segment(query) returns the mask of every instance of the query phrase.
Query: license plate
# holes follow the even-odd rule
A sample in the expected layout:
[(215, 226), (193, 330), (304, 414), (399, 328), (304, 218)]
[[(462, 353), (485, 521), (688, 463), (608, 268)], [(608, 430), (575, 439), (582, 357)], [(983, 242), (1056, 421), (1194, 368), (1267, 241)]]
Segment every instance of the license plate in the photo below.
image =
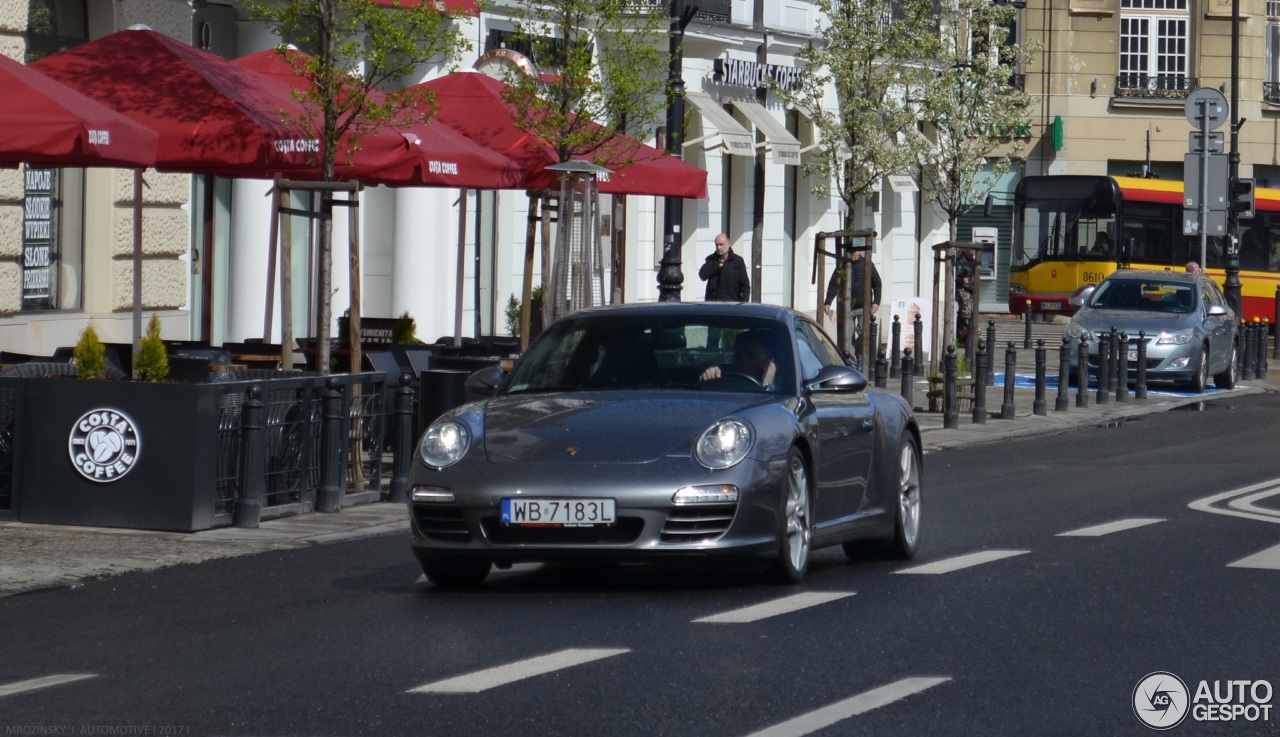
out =
[(1052, 302), (1048, 303), (1041, 303), (1039, 308), (1043, 311), (1052, 311), (1061, 310), (1061, 304), (1056, 302)]
[(613, 524), (616, 520), (615, 503), (613, 499), (592, 498), (588, 499), (554, 498), (527, 499), (503, 498), (501, 502), (501, 523), (507, 525), (516, 525), (578, 527)]
[(1133, 350), (1128, 350), (1127, 355), (1127, 360), (1130, 362), (1137, 362), (1137, 353), (1136, 349)]

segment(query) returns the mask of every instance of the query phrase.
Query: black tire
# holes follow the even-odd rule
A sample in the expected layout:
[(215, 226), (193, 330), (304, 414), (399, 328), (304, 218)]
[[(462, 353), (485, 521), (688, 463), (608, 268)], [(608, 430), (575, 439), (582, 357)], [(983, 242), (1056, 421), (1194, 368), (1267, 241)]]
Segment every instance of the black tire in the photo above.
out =
[(803, 581), (809, 563), (812, 541), (812, 526), (811, 509), (812, 493), (805, 458), (799, 450), (793, 447), (788, 456), (786, 477), (783, 484), (779, 513), (779, 552), (769, 569), (769, 576), (780, 583), (797, 584)]
[(1239, 368), (1237, 360), (1237, 352), (1238, 348), (1233, 341), (1228, 366), (1224, 371), (1214, 376), (1214, 384), (1218, 389), (1227, 390), (1235, 388), (1238, 382), (1239, 376)]
[(1198, 394), (1202, 394), (1206, 389), (1209, 376), (1209, 353), (1207, 348), (1202, 348), (1199, 364), (1195, 375), (1188, 383), (1188, 389), (1193, 393)]
[(913, 559), (919, 550), (922, 479), (922, 465), (920, 452), (914, 437), (908, 434), (900, 441), (897, 456), (897, 471), (894, 482), (894, 521), (892, 537), (847, 542), (842, 545), (845, 554), (851, 561), (866, 558), (887, 558), (905, 560)]
[(480, 585), (487, 577), (491, 568), (490, 562), (485, 560), (465, 559), (436, 559), (422, 562), (422, 569), (428, 580), (437, 587), (454, 589), (473, 588)]

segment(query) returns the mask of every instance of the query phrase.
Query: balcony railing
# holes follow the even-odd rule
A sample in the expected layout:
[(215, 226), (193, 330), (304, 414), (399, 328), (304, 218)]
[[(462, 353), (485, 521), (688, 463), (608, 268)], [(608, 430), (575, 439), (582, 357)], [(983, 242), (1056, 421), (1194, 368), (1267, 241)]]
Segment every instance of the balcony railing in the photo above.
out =
[(1266, 82), (1263, 86), (1263, 100), (1270, 104), (1280, 104), (1280, 82)]
[(1117, 76), (1115, 94), (1116, 98), (1139, 99), (1185, 99), (1189, 93), (1198, 87), (1198, 79), (1189, 77), (1174, 75), (1121, 74)]
[[(695, 19), (708, 22), (731, 23), (731, 0), (685, 0), (687, 8), (696, 6), (697, 10)], [(631, 12), (638, 14), (659, 13), (667, 15), (670, 11), (670, 0), (633, 0), (629, 4)]]

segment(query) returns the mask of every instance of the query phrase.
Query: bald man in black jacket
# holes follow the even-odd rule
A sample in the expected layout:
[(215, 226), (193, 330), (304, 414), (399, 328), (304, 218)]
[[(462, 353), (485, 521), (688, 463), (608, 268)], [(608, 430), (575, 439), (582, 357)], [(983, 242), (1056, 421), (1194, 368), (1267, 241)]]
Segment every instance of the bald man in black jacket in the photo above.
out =
[(716, 236), (715, 241), (716, 251), (707, 257), (699, 271), (699, 278), (707, 282), (705, 297), (706, 301), (724, 301), (749, 302), (751, 294), (749, 276), (746, 264), (742, 257), (733, 252), (727, 234), (721, 233)]

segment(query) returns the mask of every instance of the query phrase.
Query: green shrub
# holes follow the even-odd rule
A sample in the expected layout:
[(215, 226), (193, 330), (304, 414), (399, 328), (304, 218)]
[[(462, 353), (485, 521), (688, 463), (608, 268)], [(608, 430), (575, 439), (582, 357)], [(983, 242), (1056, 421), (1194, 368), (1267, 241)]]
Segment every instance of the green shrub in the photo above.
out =
[(135, 378), (142, 381), (158, 381), (169, 377), (170, 370), (166, 348), (160, 334), (160, 323), (157, 316), (153, 314), (149, 322), (146, 333), (140, 342), (139, 353), (134, 359)]
[(516, 338), (520, 337), (521, 325), (521, 304), (513, 293), (510, 297), (505, 309), (505, 317), (508, 334)]
[(419, 342), (416, 336), (416, 321), (406, 310), (396, 321), (393, 326), (393, 340), (395, 344), (402, 345), (406, 345), (415, 344)]
[(73, 361), (80, 376), (84, 378), (99, 378), (104, 375), (106, 364), (106, 348), (99, 338), (93, 325), (89, 323), (82, 332), (73, 352)]

